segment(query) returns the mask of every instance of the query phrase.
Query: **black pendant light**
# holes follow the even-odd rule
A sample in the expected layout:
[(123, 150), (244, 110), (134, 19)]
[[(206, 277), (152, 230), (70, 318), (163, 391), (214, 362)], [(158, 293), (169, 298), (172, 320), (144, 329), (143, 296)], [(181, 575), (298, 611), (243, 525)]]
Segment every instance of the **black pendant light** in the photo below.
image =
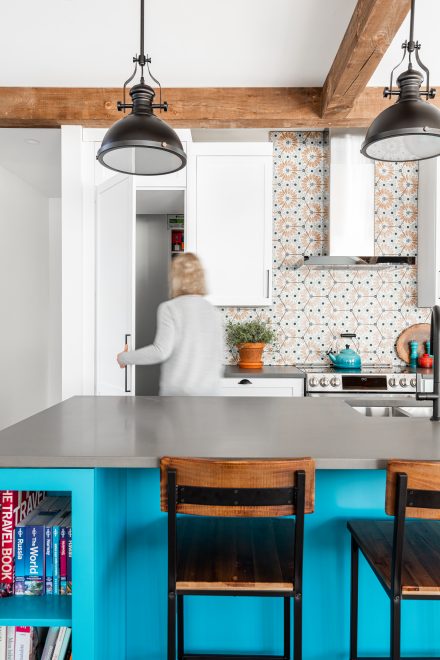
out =
[[(153, 109), (168, 110), (167, 102), (153, 103), (155, 93), (152, 87), (145, 83), (144, 69), (146, 65), (150, 78), (160, 87), (160, 83), (152, 76), (149, 67), (151, 60), (144, 52), (144, 0), (141, 0), (140, 55), (134, 57), (135, 68), (133, 74), (124, 84), (124, 101), (117, 104), (118, 111), (131, 109), (130, 114), (118, 121), (107, 131), (96, 157), (102, 165), (116, 171), (136, 175), (150, 176), (172, 173), (185, 167), (187, 159), (180, 140), (175, 131), (153, 113)], [(125, 103), (125, 87), (135, 77), (138, 64), (141, 69), (141, 81), (130, 89), (131, 104)]]
[[(410, 37), (409, 41), (405, 41), (402, 46), (404, 52), (401, 62), (391, 71), (390, 86), (384, 89), (384, 97), (389, 98), (397, 96), (397, 103), (380, 113), (368, 129), (361, 151), (364, 155), (374, 160), (391, 161), (417, 161), (440, 156), (440, 110), (421, 98), (433, 99), (437, 90), (429, 88), (429, 70), (421, 61), (419, 56), (420, 44), (414, 41), (414, 28), (415, 0), (411, 1)], [(397, 77), (397, 89), (393, 89), (393, 74), (403, 61), (408, 53), (408, 68)], [(412, 57), (413, 53), (418, 64), (426, 75), (426, 88), (421, 90), (424, 74), (413, 68)]]

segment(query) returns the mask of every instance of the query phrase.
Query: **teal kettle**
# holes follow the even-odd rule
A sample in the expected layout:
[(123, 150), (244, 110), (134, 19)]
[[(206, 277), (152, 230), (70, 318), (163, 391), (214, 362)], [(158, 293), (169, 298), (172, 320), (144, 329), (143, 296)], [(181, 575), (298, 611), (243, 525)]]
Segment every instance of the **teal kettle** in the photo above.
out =
[(327, 354), (334, 366), (338, 369), (361, 369), (361, 359), (359, 355), (353, 350), (347, 344), (345, 348), (336, 355), (330, 351)]

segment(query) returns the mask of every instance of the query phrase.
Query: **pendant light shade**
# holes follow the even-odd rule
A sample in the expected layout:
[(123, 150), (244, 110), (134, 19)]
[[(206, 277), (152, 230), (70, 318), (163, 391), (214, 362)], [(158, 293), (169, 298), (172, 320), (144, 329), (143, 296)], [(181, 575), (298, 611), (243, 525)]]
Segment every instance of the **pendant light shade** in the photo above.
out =
[(434, 106), (420, 98), (420, 88), (423, 81), (423, 75), (416, 70), (409, 69), (398, 77), (397, 84), (400, 90), (399, 100), (392, 106), (384, 110), (373, 122), (367, 132), (365, 140), (360, 151), (366, 156), (376, 160), (389, 161), (409, 161), (426, 159), (438, 156), (440, 152), (440, 111)]
[[(403, 44), (404, 53), (401, 61), (391, 73), (390, 86), (384, 89), (384, 97), (398, 96), (397, 102), (379, 114), (368, 129), (361, 151), (364, 155), (374, 160), (391, 161), (416, 161), (432, 158), (440, 155), (440, 110), (420, 97), (431, 99), (435, 97), (435, 90), (429, 87), (429, 71), (419, 58), (420, 43), (414, 41), (414, 22), (415, 0), (412, 0), (411, 13), (410, 39)], [(393, 74), (403, 61), (408, 53), (409, 57), (408, 68), (397, 79), (397, 89), (393, 89)], [(413, 68), (412, 57), (413, 52), (417, 62), (426, 75), (426, 88), (421, 90), (425, 75)]]
[(133, 101), (132, 112), (117, 122), (107, 131), (97, 155), (99, 162), (103, 165), (115, 171), (136, 175), (158, 175), (175, 172), (186, 166), (186, 156), (179, 138), (173, 129), (153, 113), (152, 102), (154, 95), (153, 89), (147, 85), (138, 84), (129, 91)]
[[(135, 175), (151, 176), (173, 173), (185, 167), (187, 159), (180, 140), (174, 130), (153, 113), (156, 108), (167, 111), (168, 107), (167, 102), (157, 104), (153, 103), (155, 95), (153, 88), (145, 83), (144, 74), (145, 65), (150, 76), (160, 87), (160, 83), (152, 76), (149, 68), (150, 58), (144, 54), (144, 0), (141, 0), (141, 28), (140, 55), (133, 58), (135, 65), (134, 74), (124, 83), (124, 102), (118, 102), (118, 111), (131, 109), (131, 113), (115, 123), (106, 133), (97, 154), (98, 161), (104, 166), (115, 171)], [(125, 103), (125, 87), (135, 77), (138, 64), (141, 69), (140, 83), (132, 87), (130, 91), (132, 103)]]

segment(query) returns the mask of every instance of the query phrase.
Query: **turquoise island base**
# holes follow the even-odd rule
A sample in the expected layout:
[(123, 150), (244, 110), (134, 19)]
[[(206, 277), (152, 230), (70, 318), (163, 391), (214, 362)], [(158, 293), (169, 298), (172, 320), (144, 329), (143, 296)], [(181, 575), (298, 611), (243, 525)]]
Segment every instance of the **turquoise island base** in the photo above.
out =
[[(72, 493), (73, 535), (73, 598), (42, 597), (0, 599), (0, 625), (73, 625), (73, 657), (77, 660), (160, 660), (166, 659), (167, 541), (166, 515), (159, 511), (159, 472), (157, 468), (142, 469), (110, 468), (20, 469), (2, 468), (1, 488), (67, 491)], [(350, 547), (345, 521), (354, 517), (384, 517), (385, 470), (317, 470), (315, 514), (306, 516), (303, 595), (304, 603), (304, 660), (348, 660)], [(271, 598), (187, 597), (186, 602), (185, 640), (187, 651), (203, 652), (281, 653), (282, 629), (282, 603)], [(364, 655), (388, 655), (389, 601), (365, 561), (361, 559), (360, 580), (360, 619), (359, 652)], [(403, 604), (402, 629), (402, 655), (440, 655), (440, 602), (407, 602)]]
[[(73, 597), (16, 597), (0, 600), (0, 625), (72, 625), (74, 660), (166, 660), (167, 540), (166, 516), (159, 509), (159, 460), (162, 455), (260, 458), (313, 456), (317, 466), (315, 514), (306, 515), (303, 592), (304, 614), (303, 638), (304, 660), (348, 660), (349, 612), (350, 539), (346, 527), (347, 519), (363, 517), (384, 518), (386, 459), (440, 460), (440, 426), (426, 419), (366, 418), (355, 411), (347, 400), (326, 398), (182, 397), (74, 397), (0, 432), (0, 489), (37, 490), (72, 493), (73, 563)], [(281, 652), (282, 604), (271, 598), (188, 597), (185, 621), (186, 650), (194, 652), (272, 654)], [(389, 600), (363, 559), (360, 568), (360, 623), (359, 650), (362, 656), (386, 656), (389, 651)], [(402, 609), (402, 656), (440, 656), (440, 602), (404, 602)]]

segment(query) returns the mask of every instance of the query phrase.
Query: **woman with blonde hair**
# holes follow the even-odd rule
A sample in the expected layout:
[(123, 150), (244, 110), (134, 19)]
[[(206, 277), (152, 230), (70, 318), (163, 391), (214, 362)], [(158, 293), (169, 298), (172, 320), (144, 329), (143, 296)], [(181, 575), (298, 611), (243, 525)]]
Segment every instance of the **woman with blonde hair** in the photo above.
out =
[(206, 293), (204, 270), (197, 256), (191, 253), (185, 253), (174, 258), (171, 264), (170, 279), (171, 299), (159, 305), (157, 313), (157, 329), (153, 344), (133, 351), (125, 350), (116, 357), (122, 369), (127, 365), (148, 365), (162, 363), (159, 394), (167, 396), (188, 396), (215, 395), (219, 393), (223, 367), (223, 329), (220, 314), (204, 297)]

